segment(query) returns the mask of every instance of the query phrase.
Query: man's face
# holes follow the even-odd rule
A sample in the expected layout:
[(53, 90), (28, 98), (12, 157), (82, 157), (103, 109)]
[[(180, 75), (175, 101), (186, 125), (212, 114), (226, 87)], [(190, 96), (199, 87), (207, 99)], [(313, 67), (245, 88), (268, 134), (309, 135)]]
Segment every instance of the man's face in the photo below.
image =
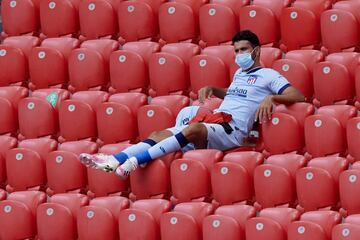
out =
[(247, 40), (242, 40), (234, 43), (234, 50), (236, 55), (239, 54), (247, 53), (251, 53), (252, 51), (252, 57), (254, 60), (257, 59), (259, 53), (258, 48), (259, 47), (255, 48), (255, 51), (253, 51), (254, 49), (250, 42)]

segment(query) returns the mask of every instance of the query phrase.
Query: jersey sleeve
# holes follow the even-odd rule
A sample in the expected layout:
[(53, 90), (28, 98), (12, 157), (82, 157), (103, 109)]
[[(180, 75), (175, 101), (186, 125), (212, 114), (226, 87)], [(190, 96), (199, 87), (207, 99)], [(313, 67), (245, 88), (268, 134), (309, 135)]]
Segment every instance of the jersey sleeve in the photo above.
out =
[(279, 74), (275, 75), (274, 76), (271, 80), (269, 86), (270, 89), (273, 94), (278, 94), (278, 95), (282, 94), (284, 90), (290, 86), (292, 86), (291, 85), (286, 78)]

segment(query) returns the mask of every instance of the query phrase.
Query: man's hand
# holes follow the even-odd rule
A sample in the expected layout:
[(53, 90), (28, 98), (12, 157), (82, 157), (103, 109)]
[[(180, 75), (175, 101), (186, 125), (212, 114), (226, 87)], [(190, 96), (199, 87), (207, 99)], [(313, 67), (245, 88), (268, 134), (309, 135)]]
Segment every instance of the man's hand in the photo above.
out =
[(207, 98), (210, 98), (213, 94), (213, 88), (208, 86), (201, 88), (198, 92), (198, 99), (200, 103), (204, 103), (204, 102), (207, 96)]
[(273, 109), (273, 96), (271, 95), (264, 98), (263, 102), (262, 102), (257, 110), (255, 117), (255, 121), (259, 120), (260, 124), (268, 119), (270, 120)]

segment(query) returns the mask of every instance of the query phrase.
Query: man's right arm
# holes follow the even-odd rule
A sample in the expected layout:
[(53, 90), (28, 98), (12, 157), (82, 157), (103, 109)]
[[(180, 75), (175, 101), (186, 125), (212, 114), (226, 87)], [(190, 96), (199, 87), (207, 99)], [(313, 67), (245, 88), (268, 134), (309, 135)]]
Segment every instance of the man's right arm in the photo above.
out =
[(198, 96), (199, 102), (203, 103), (205, 101), (206, 97), (209, 98), (212, 96), (215, 96), (221, 99), (224, 99), (225, 96), (227, 91), (227, 88), (220, 88), (208, 86), (201, 88), (198, 92)]

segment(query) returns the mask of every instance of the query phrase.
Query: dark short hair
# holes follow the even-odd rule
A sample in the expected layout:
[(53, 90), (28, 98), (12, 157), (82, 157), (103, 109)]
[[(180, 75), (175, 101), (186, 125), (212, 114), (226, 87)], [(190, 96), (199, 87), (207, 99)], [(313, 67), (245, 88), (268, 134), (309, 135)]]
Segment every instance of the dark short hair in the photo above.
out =
[(242, 40), (246, 40), (250, 42), (253, 47), (261, 46), (260, 45), (260, 44), (258, 36), (256, 34), (249, 30), (244, 30), (236, 33), (232, 39), (232, 44), (234, 44), (234, 43)]

